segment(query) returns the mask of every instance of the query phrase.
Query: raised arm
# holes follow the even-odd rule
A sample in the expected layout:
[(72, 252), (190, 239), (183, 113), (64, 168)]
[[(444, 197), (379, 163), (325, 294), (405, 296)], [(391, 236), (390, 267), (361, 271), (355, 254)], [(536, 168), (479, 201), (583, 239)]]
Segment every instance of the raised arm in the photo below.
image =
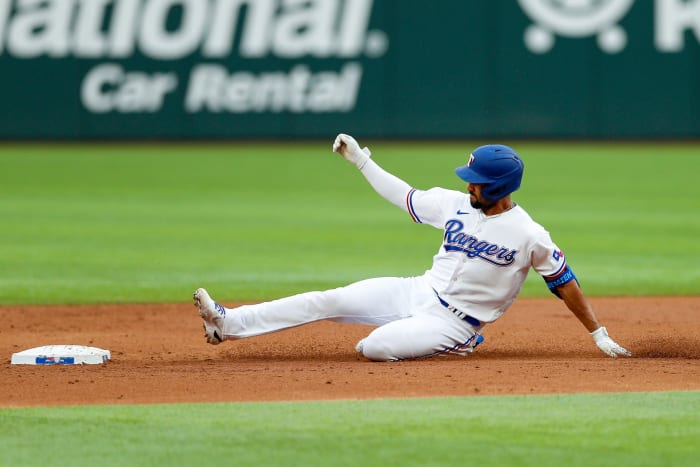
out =
[(362, 149), (354, 138), (345, 134), (339, 134), (336, 138), (333, 145), (333, 151), (339, 154), (358, 168), (373, 188), (383, 197), (393, 204), (399, 207), (405, 211), (409, 211), (406, 202), (406, 198), (412, 187), (402, 180), (386, 171), (370, 159), (371, 154), (370, 150), (366, 147)]

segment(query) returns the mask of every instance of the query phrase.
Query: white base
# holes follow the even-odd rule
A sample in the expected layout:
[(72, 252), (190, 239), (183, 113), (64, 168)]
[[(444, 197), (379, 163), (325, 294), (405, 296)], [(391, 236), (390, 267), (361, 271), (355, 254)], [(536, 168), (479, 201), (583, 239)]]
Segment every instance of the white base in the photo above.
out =
[(77, 345), (47, 345), (26, 350), (12, 354), (11, 364), (43, 365), (64, 364), (101, 364), (110, 359), (111, 357), (110, 351), (97, 348)]

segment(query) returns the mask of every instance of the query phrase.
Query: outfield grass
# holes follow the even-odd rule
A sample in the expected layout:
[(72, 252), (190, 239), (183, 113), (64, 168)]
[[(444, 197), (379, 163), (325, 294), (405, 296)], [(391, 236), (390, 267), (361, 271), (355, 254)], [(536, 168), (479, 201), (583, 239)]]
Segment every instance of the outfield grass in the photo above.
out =
[(0, 465), (202, 465), (211, 464), (240, 465), (368, 465), (454, 465), (623, 466), (695, 466), (700, 458), (700, 412), (689, 408), (700, 406), (700, 392), (659, 393), (518, 397), (492, 397), (302, 403), (253, 403), (189, 405), (75, 407), (0, 410)]
[[(407, 215), (377, 196), (353, 167), (331, 153), (329, 140), (309, 143), (269, 144), (130, 144), (0, 145), (0, 184), (2, 188), (0, 243), (0, 304), (187, 301), (194, 287), (205, 285), (221, 300), (258, 300), (311, 289), (325, 288), (372, 276), (421, 274), (429, 266), (442, 234), (427, 226), (413, 225)], [(568, 256), (587, 292), (592, 295), (640, 295), (697, 294), (700, 271), (695, 265), (700, 261), (700, 185), (695, 179), (700, 170), (700, 145), (636, 144), (542, 144), (513, 142), (527, 163), (524, 185), (514, 198), (543, 224)], [(463, 184), (451, 171), (478, 142), (446, 143), (375, 143), (371, 144), (376, 161), (420, 189), (436, 185), (462, 190)], [(523, 292), (527, 296), (549, 294), (539, 279), (532, 273)]]

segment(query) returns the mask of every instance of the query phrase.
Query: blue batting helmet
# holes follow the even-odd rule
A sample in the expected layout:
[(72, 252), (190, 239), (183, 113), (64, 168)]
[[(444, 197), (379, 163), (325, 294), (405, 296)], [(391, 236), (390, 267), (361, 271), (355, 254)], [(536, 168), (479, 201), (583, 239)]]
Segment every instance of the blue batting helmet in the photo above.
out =
[(455, 173), (463, 180), (470, 183), (483, 184), (482, 195), (489, 200), (494, 201), (502, 198), (517, 190), (520, 186), (524, 169), (524, 163), (513, 149), (504, 145), (492, 144), (479, 147), (472, 152), (466, 165), (455, 169)]

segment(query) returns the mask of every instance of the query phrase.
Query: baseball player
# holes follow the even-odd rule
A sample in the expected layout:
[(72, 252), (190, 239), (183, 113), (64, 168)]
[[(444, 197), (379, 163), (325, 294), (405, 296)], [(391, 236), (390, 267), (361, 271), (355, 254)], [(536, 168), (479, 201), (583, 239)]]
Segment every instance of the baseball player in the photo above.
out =
[(194, 301), (203, 320), (207, 342), (211, 344), (269, 333), (320, 320), (379, 326), (356, 345), (356, 351), (373, 361), (396, 361), (449, 353), (468, 354), (483, 340), (480, 333), (484, 327), (501, 317), (518, 295), (530, 268), (540, 274), (551, 291), (560, 298), (590, 333), (596, 345), (610, 357), (631, 356), (630, 352), (613, 341), (597, 319), (561, 249), (551, 239), (549, 233), (512, 200), (511, 194), (520, 187), (524, 166), (522, 161), (512, 148), (501, 145), (486, 145), (473, 150), (465, 166), (457, 167), (456, 174), (467, 184), (467, 193), (439, 188), (419, 190), (384, 170), (370, 158), (369, 148), (362, 149), (350, 135), (339, 134), (333, 144), (333, 150), (357, 167), (372, 187), (383, 197), (408, 213), (415, 223), (428, 224), (442, 231), (441, 242), (430, 269), (420, 276), (403, 278), (395, 277), (373, 278), (331, 290), (308, 292), (272, 301), (229, 309), (215, 302), (203, 287), (194, 292)]

